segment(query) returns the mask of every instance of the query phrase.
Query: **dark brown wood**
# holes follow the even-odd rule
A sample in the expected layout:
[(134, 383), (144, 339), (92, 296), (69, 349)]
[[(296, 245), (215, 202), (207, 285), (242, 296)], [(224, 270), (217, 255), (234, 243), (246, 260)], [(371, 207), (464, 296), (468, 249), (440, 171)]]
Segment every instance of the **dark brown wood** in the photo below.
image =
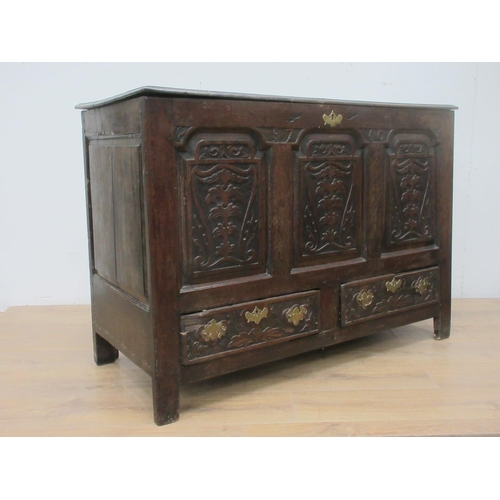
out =
[(92, 277), (92, 321), (94, 331), (100, 335), (149, 374), (151, 374), (154, 366), (153, 343), (151, 335), (151, 316), (149, 307), (138, 301), (128, 294), (122, 291), (97, 275)]
[(440, 253), (439, 264), (441, 281), (440, 286), (440, 314), (434, 317), (434, 335), (436, 339), (441, 340), (449, 338), (451, 329), (451, 274), (452, 254), (451, 250), (452, 238), (453, 157), (454, 113), (448, 113), (443, 118), (437, 130), (440, 143), (437, 149), (437, 161), (439, 166), (436, 170), (436, 208), (437, 236)]
[(178, 306), (180, 283), (179, 205), (183, 198), (178, 195), (178, 177), (173, 146), (174, 138), (174, 130), (172, 120), (172, 101), (158, 98), (145, 98), (143, 104), (144, 159), (146, 182), (146, 209), (148, 224), (149, 259), (148, 267), (151, 290), (152, 333), (154, 349), (153, 395), (155, 421), (159, 426), (176, 421), (179, 417), (180, 349), (179, 335), (180, 329)]
[(385, 203), (386, 213), (385, 238), (385, 247), (387, 251), (407, 246), (429, 245), (433, 243), (435, 235), (435, 165), (433, 141), (426, 133), (398, 133), (393, 135), (387, 154), (388, 158), (387, 162)]
[(200, 133), (191, 136), (179, 158), (183, 198), (186, 200), (183, 213), (184, 231), (183, 241), (185, 273), (183, 282), (187, 284), (218, 281), (229, 276), (238, 277), (250, 274), (260, 274), (265, 271), (267, 247), (266, 214), (266, 197), (267, 171), (262, 153), (251, 135), (235, 133)]
[(94, 357), (95, 363), (99, 366), (112, 363), (119, 357), (119, 351), (111, 344), (100, 335), (93, 331), (94, 351)]
[(356, 259), (310, 267), (293, 269), (290, 274), (282, 277), (263, 275), (247, 278), (243, 278), (237, 281), (213, 283), (198, 287), (182, 287), (180, 297), (180, 311), (185, 314), (202, 310), (208, 308), (221, 307), (235, 302), (256, 300), (263, 297), (263, 289), (266, 296), (273, 296), (311, 289), (317, 289), (327, 286), (337, 286), (348, 281), (382, 275), (394, 272), (399, 272), (429, 267), (439, 263), (439, 249), (420, 248), (391, 254), (378, 259)]
[(282, 182), (283, 178), (290, 175), (290, 166), (292, 163), (292, 154), (290, 148), (286, 144), (278, 143), (271, 149), (272, 159), (271, 166), (269, 170), (269, 200), (268, 204), (270, 208), (269, 221), (269, 236), (271, 244), (271, 257), (268, 264), (270, 274), (279, 278), (285, 276), (289, 276), (292, 268), (292, 256), (290, 250), (292, 242), (292, 227), (290, 223), (292, 216), (292, 201), (289, 189), (289, 184)]
[(148, 373), (152, 372), (153, 354), (151, 333), (151, 320), (145, 278), (143, 256), (145, 241), (142, 224), (142, 164), (137, 152), (140, 147), (140, 103), (136, 100), (119, 103), (103, 113), (99, 109), (86, 111), (82, 117), (85, 150), (86, 188), (88, 220), (92, 310), (92, 326), (94, 334), (94, 357), (97, 364), (114, 361), (118, 356), (118, 350), (122, 352)]
[(181, 317), (181, 331), (183, 359), (184, 364), (202, 361), (235, 353), (281, 342), (316, 333), (320, 330), (319, 317), (319, 291), (312, 291), (241, 304), (225, 308), (215, 309)]
[(366, 228), (364, 234), (364, 250), (363, 255), (368, 262), (375, 262), (379, 261), (382, 251), (381, 249), (383, 242), (379, 236), (385, 232), (384, 210), (386, 190), (386, 185), (384, 176), (386, 157), (386, 141), (391, 131), (388, 129), (370, 129), (364, 131), (363, 136), (368, 143), (364, 150), (364, 168), (363, 177), (364, 181), (363, 185), (364, 191), (364, 227)]
[(175, 421), (179, 411), (179, 385), (276, 360), (428, 318), (434, 318), (435, 338), (444, 339), (450, 334), (451, 276), (451, 210), (453, 143), (453, 107), (364, 103), (185, 91), (147, 87), (99, 102), (82, 105), (83, 116), (95, 362), (101, 364), (115, 361), (119, 350), (152, 376), (155, 423), (159, 425)]
[(388, 275), (346, 283), (341, 286), (341, 318), (342, 326), (353, 324), (404, 310), (408, 310), (426, 304), (438, 302), (439, 284), (439, 269), (435, 267), (411, 272)]
[(271, 345), (258, 351), (259, 358), (257, 363), (255, 357), (255, 352), (246, 352), (236, 355), (185, 366), (182, 373), (182, 382), (188, 383), (202, 380), (252, 367), (259, 364), (263, 364), (298, 355), (309, 351), (326, 347), (411, 323), (430, 318), (437, 314), (439, 308), (437, 304), (420, 308), (413, 311), (399, 313), (370, 321), (369, 327), (361, 328), (359, 324), (330, 330), (322, 330), (319, 334), (297, 339), (277, 345)]
[(130, 295), (145, 303), (147, 294), (144, 271), (145, 260), (144, 255), (145, 247), (143, 213), (141, 209), (143, 194), (140, 143), (140, 138), (102, 136), (98, 139), (92, 139), (88, 141), (90, 163), (90, 190), (93, 202), (93, 211), (92, 226), (94, 237), (94, 267), (97, 274)]
[(362, 170), (361, 151), (354, 136), (350, 134), (317, 133), (305, 135), (300, 143), (297, 155), (296, 173), (293, 186), (295, 198), (294, 223), (295, 234), (294, 243), (295, 267), (311, 266), (359, 257), (363, 246), (362, 191)]

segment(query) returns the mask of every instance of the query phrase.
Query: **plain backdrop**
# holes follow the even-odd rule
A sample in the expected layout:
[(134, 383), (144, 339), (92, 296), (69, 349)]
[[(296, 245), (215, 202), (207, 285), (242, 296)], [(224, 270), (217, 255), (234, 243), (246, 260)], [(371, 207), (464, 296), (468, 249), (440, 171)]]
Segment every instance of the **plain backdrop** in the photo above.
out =
[(80, 112), (73, 108), (78, 103), (101, 99), (144, 85), (206, 90), (226, 91), (350, 100), (457, 105), (455, 124), (453, 252), (452, 297), (500, 297), (500, 268), (497, 257), (500, 246), (500, 167), (496, 147), (499, 134), (500, 100), (500, 64), (496, 63), (2, 63), (0, 67), (0, 151), (1, 155), (0, 202), (0, 311), (16, 305), (88, 304), (90, 299), (89, 286), (83, 160)]

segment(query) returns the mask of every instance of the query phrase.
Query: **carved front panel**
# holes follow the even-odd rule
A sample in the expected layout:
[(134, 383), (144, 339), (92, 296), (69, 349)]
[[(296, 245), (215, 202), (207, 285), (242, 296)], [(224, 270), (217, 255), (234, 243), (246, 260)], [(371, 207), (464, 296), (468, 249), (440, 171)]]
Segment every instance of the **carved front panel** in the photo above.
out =
[(353, 257), (359, 254), (361, 242), (361, 167), (360, 153), (352, 136), (343, 134), (312, 134), (305, 137), (300, 146), (298, 157), (298, 166), (296, 179), (295, 242), (295, 260), (297, 265), (315, 264)]
[(319, 291), (308, 292), (263, 300), (182, 316), (181, 319), (183, 362), (187, 364), (232, 353), (281, 342), (294, 338), (316, 333), (319, 329)]
[(434, 239), (434, 164), (435, 160), (431, 139), (424, 133), (401, 133), (395, 135), (388, 150), (389, 159), (387, 176), (388, 180), (386, 232), (386, 248), (432, 243)]
[(343, 326), (392, 313), (438, 302), (439, 278), (439, 269), (435, 267), (427, 269), (394, 275), (381, 276), (371, 279), (348, 283), (341, 286), (341, 321)]
[(263, 272), (265, 268), (265, 188), (266, 182), (261, 152), (257, 151), (255, 143), (251, 137), (245, 134), (205, 134), (194, 135), (188, 143), (187, 151), (181, 155), (183, 168), (182, 180), (186, 201), (184, 208), (184, 222), (185, 232), (184, 247), (187, 282), (198, 282), (208, 279), (223, 279), (248, 274)]

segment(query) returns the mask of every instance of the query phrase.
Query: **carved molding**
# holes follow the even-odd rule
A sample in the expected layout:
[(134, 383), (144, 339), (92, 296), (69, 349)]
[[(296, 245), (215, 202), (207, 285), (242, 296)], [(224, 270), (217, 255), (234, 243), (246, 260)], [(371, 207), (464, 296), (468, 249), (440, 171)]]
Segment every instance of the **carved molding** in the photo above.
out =
[(284, 128), (256, 128), (262, 134), (264, 138), (268, 143), (281, 144), (296, 144), (299, 137), (303, 131), (302, 129)]
[(181, 143), (183, 142), (186, 135), (193, 127), (191, 126), (177, 126), (175, 129), (175, 133), (174, 135), (176, 144), (177, 143)]
[(212, 159), (225, 158), (233, 159), (246, 158), (251, 158), (251, 150), (248, 145), (242, 144), (223, 143), (221, 144), (214, 144), (201, 146), (199, 150), (199, 159), (204, 159), (208, 158)]
[(379, 142), (386, 143), (392, 131), (391, 129), (382, 129), (373, 128), (369, 129), (359, 129), (364, 141), (369, 142)]

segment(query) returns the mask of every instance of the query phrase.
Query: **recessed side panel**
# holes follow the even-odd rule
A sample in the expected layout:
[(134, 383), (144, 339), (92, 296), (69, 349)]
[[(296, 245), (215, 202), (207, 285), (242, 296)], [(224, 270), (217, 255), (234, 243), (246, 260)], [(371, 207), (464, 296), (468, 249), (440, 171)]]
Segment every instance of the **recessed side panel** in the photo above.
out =
[(413, 132), (411, 133), (397, 133), (393, 136), (387, 151), (386, 190), (386, 223), (385, 246), (387, 251), (396, 250), (433, 244), (435, 239), (435, 173), (436, 163), (433, 142), (425, 132)]
[(92, 220), (92, 246), (94, 267), (95, 273), (111, 283), (116, 284), (116, 260), (114, 226), (113, 185), (113, 150), (103, 142), (89, 141), (89, 156), (90, 196)]
[(361, 154), (353, 137), (347, 134), (311, 134), (304, 137), (300, 145), (296, 162), (294, 185), (295, 198), (294, 223), (294, 258), (296, 267), (328, 263), (360, 256), (362, 228), (362, 167)]
[(184, 200), (182, 210), (184, 219), (183, 246), (185, 271), (183, 280), (187, 284), (221, 280), (262, 273), (266, 270), (266, 178), (263, 156), (252, 137), (243, 133), (201, 133), (193, 135), (187, 145), (186, 152), (179, 154), (181, 171), (180, 175)]
[(94, 262), (95, 273), (139, 301), (146, 302), (147, 293), (145, 267), (145, 253), (141, 155), (139, 138), (102, 138), (89, 141), (90, 189)]

